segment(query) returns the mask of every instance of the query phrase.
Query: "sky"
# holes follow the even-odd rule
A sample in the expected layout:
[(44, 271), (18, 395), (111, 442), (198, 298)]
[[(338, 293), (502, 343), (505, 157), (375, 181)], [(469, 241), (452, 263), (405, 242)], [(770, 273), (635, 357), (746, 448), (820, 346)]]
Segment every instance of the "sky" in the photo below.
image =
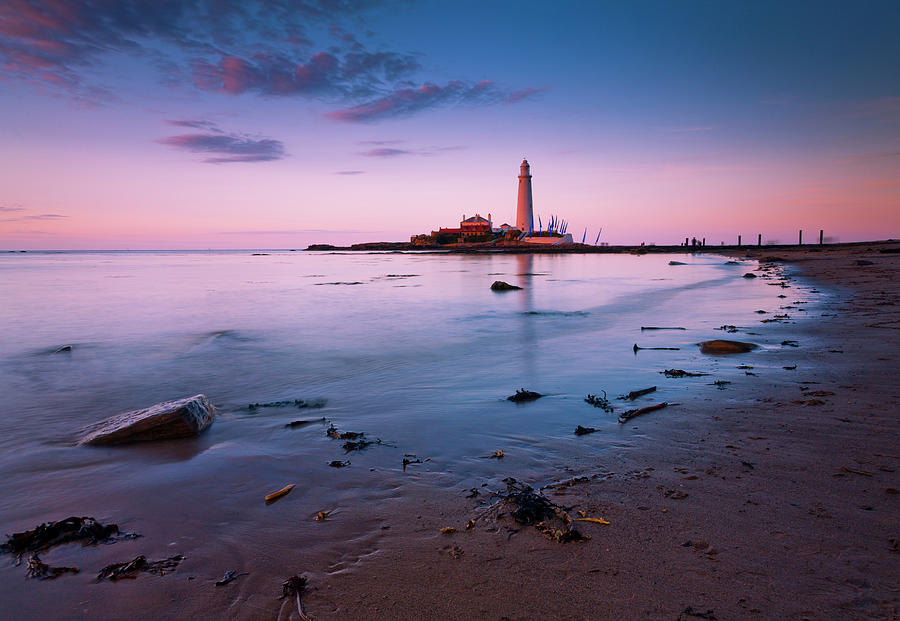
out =
[(0, 4), (0, 249), (302, 248), (309, 244), (407, 240), (414, 234), (457, 225), (463, 215), (491, 214), (495, 224), (515, 221), (518, 166), (524, 156), (532, 165), (535, 218), (564, 217), (577, 241), (670, 244), (695, 236), (713, 244), (755, 241), (791, 243), (798, 235), (844, 242), (900, 237), (900, 1), (706, 1), (564, 2), (320, 0), (45, 0), (3, 0)]

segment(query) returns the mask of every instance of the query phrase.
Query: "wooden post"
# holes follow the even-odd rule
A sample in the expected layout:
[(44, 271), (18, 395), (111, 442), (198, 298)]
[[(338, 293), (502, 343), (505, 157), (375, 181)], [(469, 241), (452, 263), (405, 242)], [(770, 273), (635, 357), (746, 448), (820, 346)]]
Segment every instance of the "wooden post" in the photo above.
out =
[(758, 234), (758, 246), (761, 247), (761, 234)]
[(802, 230), (800, 230), (799, 233), (799, 238), (798, 245), (802, 245)]
[(706, 241), (705, 237), (703, 238), (702, 239), (702, 246), (705, 247), (705, 241)]
[(824, 231), (822, 230), (820, 230), (819, 241), (819, 245), (823, 245), (824, 241)]
[(689, 246), (689, 239), (687, 236), (685, 239), (685, 247)]
[(737, 245), (740, 246), (741, 246), (741, 235), (738, 235), (738, 241)]

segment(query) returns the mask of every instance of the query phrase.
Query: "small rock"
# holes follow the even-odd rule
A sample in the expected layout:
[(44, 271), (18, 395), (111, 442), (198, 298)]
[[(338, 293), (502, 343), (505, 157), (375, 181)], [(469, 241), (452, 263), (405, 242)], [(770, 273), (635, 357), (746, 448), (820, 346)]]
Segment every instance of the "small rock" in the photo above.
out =
[(539, 393), (521, 388), (523, 389), (517, 389), (516, 394), (507, 397), (507, 400), (519, 403), (520, 402), (525, 402), (537, 400), (543, 396)]
[(686, 263), (678, 261), (673, 260), (668, 263), (671, 266), (686, 265)]
[(205, 395), (200, 394), (188, 398), (160, 403), (148, 408), (126, 412), (100, 422), (88, 433), (79, 440), (78, 445), (110, 445), (184, 437), (197, 435), (212, 424), (216, 411)]
[(743, 278), (751, 279), (757, 277), (755, 274), (751, 273), (745, 273), (743, 276)]
[(512, 285), (503, 281), (496, 281), (490, 286), (491, 290), (496, 291), (502, 291), (519, 290), (523, 287)]
[(747, 353), (757, 348), (757, 345), (750, 343), (727, 340), (718, 340), (707, 341), (699, 343), (701, 353), (717, 355), (741, 353)]

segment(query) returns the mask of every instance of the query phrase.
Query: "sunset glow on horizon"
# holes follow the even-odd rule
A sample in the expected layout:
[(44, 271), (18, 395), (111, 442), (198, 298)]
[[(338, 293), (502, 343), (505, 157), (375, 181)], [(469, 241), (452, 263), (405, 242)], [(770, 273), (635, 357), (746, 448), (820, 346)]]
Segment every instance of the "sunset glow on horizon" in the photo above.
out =
[(515, 221), (518, 165), (525, 156), (532, 165), (534, 216), (562, 215), (577, 241), (602, 233), (600, 242), (677, 244), (689, 236), (705, 237), (708, 244), (748, 242), (794, 243), (801, 228), (805, 239), (852, 241), (900, 237), (900, 4), (895, 2), (745, 3), (481, 3), (306, 1), (160, 3), (8, 0), (0, 8), (0, 249), (300, 248), (310, 244), (409, 240), (410, 235), (458, 225), (461, 215), (492, 214), (495, 223)]

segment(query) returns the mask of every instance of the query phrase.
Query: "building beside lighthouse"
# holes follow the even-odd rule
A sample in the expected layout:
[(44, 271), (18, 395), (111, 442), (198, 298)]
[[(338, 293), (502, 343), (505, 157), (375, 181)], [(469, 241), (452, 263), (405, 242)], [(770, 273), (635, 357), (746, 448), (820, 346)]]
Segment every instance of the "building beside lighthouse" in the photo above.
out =
[(546, 223), (541, 223), (536, 231), (534, 223), (531, 167), (527, 159), (523, 159), (519, 169), (517, 202), (515, 227), (505, 223), (495, 229), (490, 212), (486, 219), (478, 214), (468, 219), (464, 214), (458, 227), (446, 228), (442, 227), (427, 234), (413, 235), (410, 240), (412, 244), (424, 246), (466, 243), (520, 243), (552, 245), (573, 243), (572, 235), (566, 233), (567, 221), (552, 215)]

